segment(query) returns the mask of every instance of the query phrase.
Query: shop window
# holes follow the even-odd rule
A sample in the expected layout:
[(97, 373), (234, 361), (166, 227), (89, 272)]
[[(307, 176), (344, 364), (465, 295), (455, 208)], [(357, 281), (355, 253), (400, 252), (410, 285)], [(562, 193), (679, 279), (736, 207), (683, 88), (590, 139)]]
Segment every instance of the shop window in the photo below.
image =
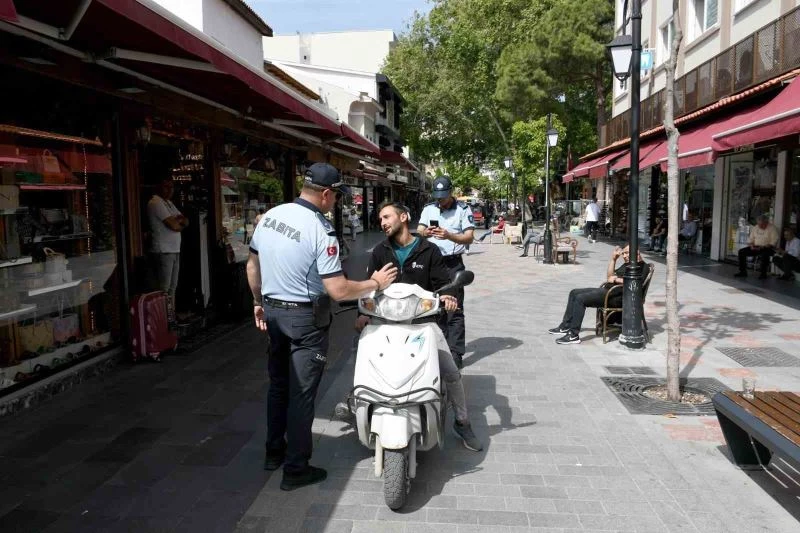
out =
[(85, 360), (119, 340), (121, 319), (120, 282), (117, 260), (117, 218), (110, 154), (99, 141), (72, 139), (42, 131), (24, 130), (9, 126), (0, 126), (0, 281), (0, 390), (9, 391)]
[(258, 219), (268, 210), (284, 201), (280, 167), (277, 160), (270, 157), (264, 157), (248, 162), (249, 166), (231, 166), (223, 167), (220, 182), (222, 202), (222, 225), (229, 242), (233, 248), (237, 262), (245, 261), (248, 255), (249, 245)]
[(764, 215), (773, 223), (775, 212), (777, 162), (773, 149), (763, 149), (751, 152), (732, 155), (728, 158), (729, 174), (727, 226), (727, 256), (736, 257), (739, 249), (747, 245), (751, 229), (755, 225), (757, 217)]

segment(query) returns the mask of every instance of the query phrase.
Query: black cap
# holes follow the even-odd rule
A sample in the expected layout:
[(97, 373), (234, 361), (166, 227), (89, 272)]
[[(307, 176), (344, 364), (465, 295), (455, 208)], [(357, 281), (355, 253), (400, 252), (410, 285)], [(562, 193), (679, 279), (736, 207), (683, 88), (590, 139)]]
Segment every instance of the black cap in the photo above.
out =
[(451, 179), (447, 176), (440, 176), (434, 179), (432, 189), (432, 198), (437, 199), (441, 199), (446, 198), (451, 195), (452, 188), (452, 184)]
[(321, 187), (333, 189), (346, 195), (350, 195), (350, 189), (341, 179), (339, 171), (333, 166), (327, 163), (318, 163), (313, 164), (305, 170), (304, 179), (305, 184), (312, 184)]

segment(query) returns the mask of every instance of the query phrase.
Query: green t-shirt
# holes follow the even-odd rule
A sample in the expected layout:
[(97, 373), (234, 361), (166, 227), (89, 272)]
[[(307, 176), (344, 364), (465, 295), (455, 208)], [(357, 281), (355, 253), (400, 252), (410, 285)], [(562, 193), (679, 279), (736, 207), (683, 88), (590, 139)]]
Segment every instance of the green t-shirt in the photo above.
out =
[(414, 237), (413, 241), (407, 245), (402, 247), (398, 245), (394, 242), (392, 242), (392, 247), (396, 256), (401, 267), (403, 266), (406, 260), (413, 250), (417, 245), (419, 241), (419, 237)]

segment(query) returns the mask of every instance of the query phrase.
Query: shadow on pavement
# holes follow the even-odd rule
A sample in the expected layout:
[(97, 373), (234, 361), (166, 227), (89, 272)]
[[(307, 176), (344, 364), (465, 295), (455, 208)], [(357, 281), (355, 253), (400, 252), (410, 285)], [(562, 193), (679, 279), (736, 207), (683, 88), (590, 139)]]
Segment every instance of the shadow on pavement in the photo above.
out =
[(483, 337), (469, 342), (465, 347), (465, 351), (464, 366), (470, 366), (498, 352), (506, 350), (512, 350), (522, 345), (522, 341), (512, 337)]

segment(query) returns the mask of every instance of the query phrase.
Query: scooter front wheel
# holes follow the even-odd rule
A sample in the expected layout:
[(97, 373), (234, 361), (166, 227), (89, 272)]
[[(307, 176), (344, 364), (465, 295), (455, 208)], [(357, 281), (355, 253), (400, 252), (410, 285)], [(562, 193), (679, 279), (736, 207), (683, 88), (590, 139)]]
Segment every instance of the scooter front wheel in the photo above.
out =
[(400, 450), (384, 450), (384, 466), (383, 470), (385, 503), (391, 510), (398, 510), (404, 506), (408, 492), (409, 487), (408, 470), (408, 457), (407, 448)]

